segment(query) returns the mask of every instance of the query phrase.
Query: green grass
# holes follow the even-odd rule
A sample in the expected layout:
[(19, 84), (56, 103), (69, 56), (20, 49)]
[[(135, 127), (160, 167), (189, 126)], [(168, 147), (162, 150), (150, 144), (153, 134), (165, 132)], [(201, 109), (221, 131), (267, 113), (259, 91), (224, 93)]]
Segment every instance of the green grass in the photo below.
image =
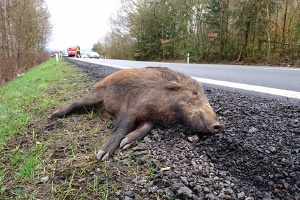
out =
[(54, 60), (49, 60), (41, 65), (32, 69), (24, 75), (9, 83), (5, 85), (0, 88), (0, 127), (2, 127), (0, 131), (0, 146), (3, 146), (6, 142), (8, 138), (16, 134), (30, 121), (32, 122), (32, 113), (39, 111), (43, 108), (53, 105), (57, 104), (58, 102), (57, 98), (52, 98), (48, 91), (51, 86), (51, 84), (58, 81), (62, 83), (67, 73), (73, 73), (70, 68), (62, 68), (67, 63), (58, 63)]
[[(55, 96), (60, 96), (64, 97), (64, 92), (75, 85), (73, 81), (66, 81), (66, 79), (72, 79), (84, 76), (74, 67), (65, 67), (69, 64), (63, 61), (57, 63), (55, 60), (51, 59), (46, 62), (32, 69), (22, 76), (8, 83), (0, 88), (0, 179), (0, 199), (5, 199), (12, 195), (22, 199), (34, 199), (34, 193), (30, 194), (23, 193), (29, 183), (36, 183), (43, 175), (43, 171), (44, 167), (42, 158), (47, 149), (48, 144), (52, 142), (51, 139), (47, 141), (37, 141), (35, 130), (30, 128), (31, 124), (38, 123), (39, 120), (46, 117), (48, 113), (46, 111), (49, 107), (57, 104), (62, 100)], [(19, 137), (28, 140), (18, 142)], [(6, 194), (10, 188), (10, 195)], [(10, 140), (13, 145), (9, 145)]]
[[(133, 155), (129, 156), (124, 163), (115, 154), (117, 161), (110, 163), (98, 161), (95, 156), (100, 147), (107, 140), (106, 135), (110, 130), (113, 118), (99, 108), (85, 113), (71, 115), (66, 118), (49, 120), (47, 116), (56, 109), (86, 92), (86, 88), (93, 83), (86, 81), (85, 75), (77, 68), (64, 61), (56, 62), (53, 58), (36, 67), (0, 88), (0, 199), (98, 199), (114, 199), (116, 191), (131, 187), (133, 178), (146, 177), (151, 178), (157, 169), (153, 169), (149, 161), (144, 169), (136, 162)], [(47, 177), (47, 182), (40, 181)]]

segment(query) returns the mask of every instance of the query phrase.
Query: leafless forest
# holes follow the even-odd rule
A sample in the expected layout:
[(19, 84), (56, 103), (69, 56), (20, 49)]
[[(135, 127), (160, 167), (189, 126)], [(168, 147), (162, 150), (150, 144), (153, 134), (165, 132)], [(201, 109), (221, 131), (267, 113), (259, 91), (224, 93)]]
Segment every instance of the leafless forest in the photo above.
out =
[(18, 75), (49, 58), (48, 54), (45, 51), (46, 44), (50, 37), (52, 27), (49, 21), (50, 15), (44, 0), (0, 0), (0, 85), (12, 79)]

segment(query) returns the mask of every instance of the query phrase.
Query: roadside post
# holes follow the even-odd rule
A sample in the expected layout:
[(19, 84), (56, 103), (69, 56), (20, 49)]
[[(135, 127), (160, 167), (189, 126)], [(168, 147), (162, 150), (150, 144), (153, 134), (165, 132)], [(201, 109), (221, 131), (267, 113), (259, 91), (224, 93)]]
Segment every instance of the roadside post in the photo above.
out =
[(187, 55), (187, 64), (189, 64), (189, 52)]
[(57, 50), (55, 54), (56, 60), (56, 62), (60, 61), (58, 59), (58, 54)]

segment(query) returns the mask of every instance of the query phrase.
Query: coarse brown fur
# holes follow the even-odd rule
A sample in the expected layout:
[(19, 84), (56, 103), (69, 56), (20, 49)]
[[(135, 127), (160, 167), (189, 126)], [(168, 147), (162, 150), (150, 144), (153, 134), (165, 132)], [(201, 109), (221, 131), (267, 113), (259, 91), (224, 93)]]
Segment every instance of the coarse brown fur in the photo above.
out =
[(54, 112), (50, 117), (63, 117), (75, 111), (84, 107), (102, 104), (108, 113), (117, 117), (116, 125), (109, 140), (103, 146), (96, 156), (100, 159), (106, 159), (113, 154), (117, 147), (126, 148), (131, 144), (145, 136), (154, 126), (156, 123), (167, 124), (181, 123), (189, 125), (193, 131), (198, 132), (214, 134), (224, 129), (224, 125), (219, 123), (215, 114), (209, 103), (199, 82), (185, 74), (171, 70), (167, 68), (155, 67), (147, 67), (145, 68), (120, 70), (108, 76), (101, 81), (95, 84), (94, 89), (89, 93), (83, 97), (65, 106), (61, 109)]

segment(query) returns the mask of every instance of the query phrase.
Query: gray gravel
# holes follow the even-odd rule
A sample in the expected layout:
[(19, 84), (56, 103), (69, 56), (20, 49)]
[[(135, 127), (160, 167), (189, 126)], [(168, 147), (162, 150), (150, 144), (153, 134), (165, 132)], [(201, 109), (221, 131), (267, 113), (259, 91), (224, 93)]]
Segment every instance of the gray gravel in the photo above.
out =
[[(283, 101), (274, 97), (235, 92), (221, 88), (203, 85), (210, 103), (217, 112), (221, 122), (226, 123), (226, 130), (215, 136), (192, 135), (187, 128), (181, 125), (173, 127), (157, 127), (139, 144), (132, 148), (131, 155), (125, 151), (121, 161), (125, 166), (129, 156), (141, 166), (154, 169), (150, 180), (146, 177), (137, 177), (131, 180), (136, 187), (117, 191), (116, 196), (120, 199), (152, 199), (151, 196), (162, 196), (166, 199), (244, 199), (248, 200), (261, 199), (279, 199), (296, 200), (300, 199), (300, 101), (290, 100)], [(97, 81), (118, 69), (80, 62), (70, 59), (66, 59), (85, 70)], [(159, 169), (169, 167), (171, 169), (164, 171)]]

